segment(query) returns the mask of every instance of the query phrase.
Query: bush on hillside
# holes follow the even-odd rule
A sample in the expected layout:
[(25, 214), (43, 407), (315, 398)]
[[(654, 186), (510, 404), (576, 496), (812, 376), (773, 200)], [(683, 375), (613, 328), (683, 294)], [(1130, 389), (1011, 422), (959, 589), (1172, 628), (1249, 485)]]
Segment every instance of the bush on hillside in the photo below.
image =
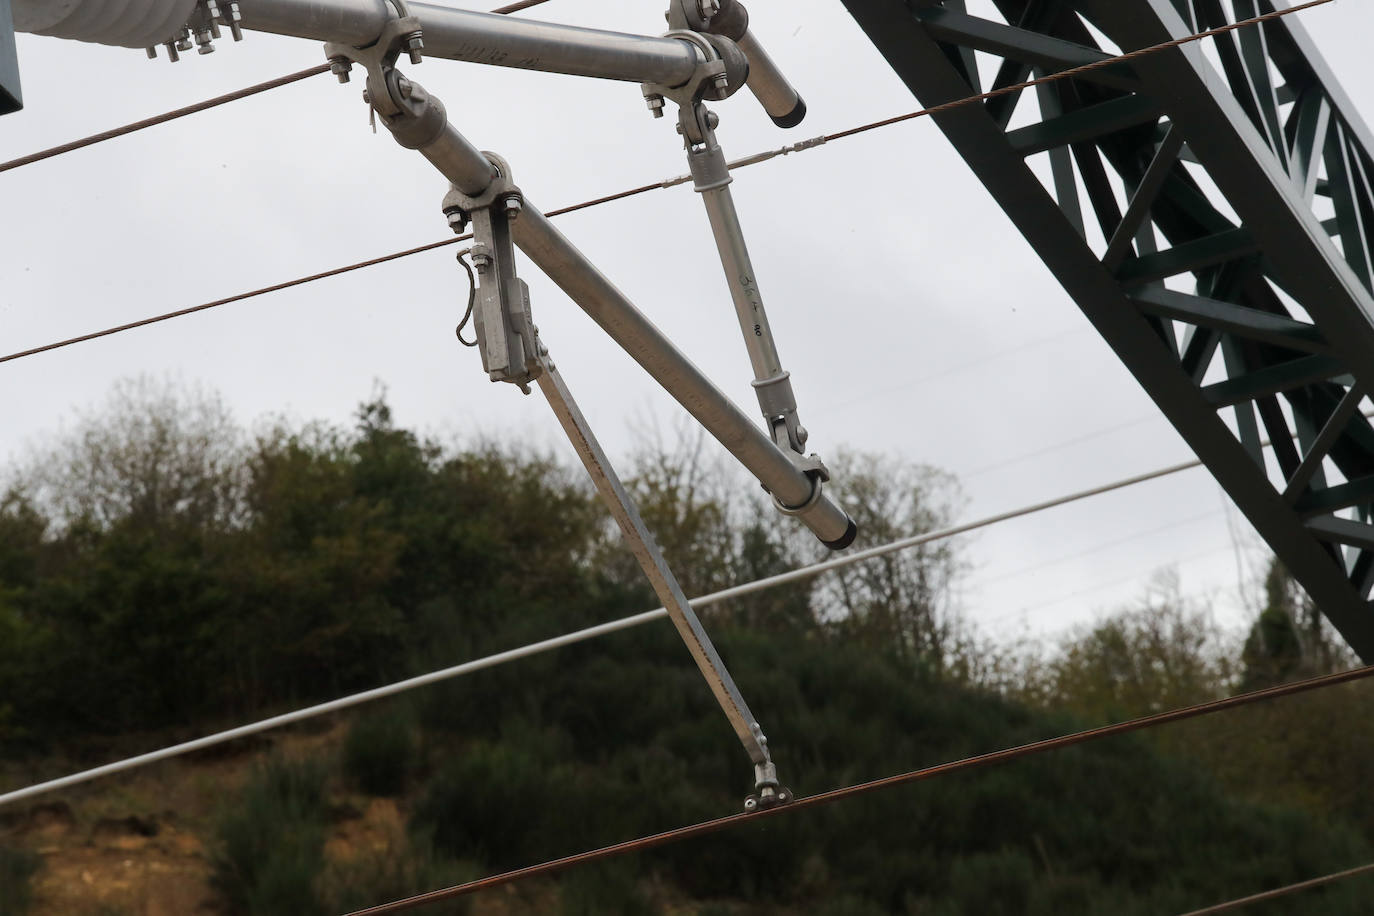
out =
[(213, 884), (222, 894), (232, 913), (264, 916), (329, 916), (319, 898), (316, 883), (324, 867), (324, 846), (327, 817), (325, 801), (325, 768), (317, 762), (274, 758), (255, 770), (237, 797), (228, 802), (216, 825), (216, 846), (212, 854)]
[(32, 902), (32, 878), (41, 868), (41, 858), (36, 854), (27, 850), (0, 846), (0, 912), (12, 916), (23, 916), (28, 913)]
[(414, 719), (407, 710), (388, 707), (366, 712), (350, 725), (342, 751), (342, 766), (347, 779), (362, 791), (372, 796), (397, 796), (405, 791), (416, 766), (419, 749)]

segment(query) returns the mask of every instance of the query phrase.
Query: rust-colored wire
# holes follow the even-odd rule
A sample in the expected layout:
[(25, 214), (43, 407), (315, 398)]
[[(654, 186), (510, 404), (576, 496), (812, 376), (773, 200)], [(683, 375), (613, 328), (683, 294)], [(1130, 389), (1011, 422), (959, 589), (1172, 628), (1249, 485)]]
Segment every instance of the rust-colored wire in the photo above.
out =
[[(1329, 3), (1335, 0), (1312, 0), (1301, 5), (1267, 14), (1028, 81), (826, 135), (788, 147), (747, 157), (730, 165), (733, 170), (764, 162), (778, 155), (804, 150), (880, 128), (956, 109), (1043, 84), (1058, 81), (1224, 33), (1265, 22)], [(21, 351), (0, 357), (0, 363), (7, 362), (217, 307), (417, 254), (455, 243), (462, 239), (447, 239), (441, 241), (352, 264), (225, 298)], [(620, 200), (676, 185), (687, 179), (671, 179), (666, 181), (645, 185), (551, 211), (545, 215), (552, 217)], [(520, 3), (493, 12), (512, 12)], [(527, 6), (538, 5), (527, 0)]]
[[(3, 363), (177, 318), (318, 281), (445, 247), (473, 238), (469, 233), (324, 271), (151, 317), (1, 356), (0, 363)], [(643, 186), (600, 198), (549, 211), (545, 216), (554, 217), (643, 193), (659, 188), (659, 184)]]
[(1105, 726), (951, 762), (795, 800), (787, 805), (754, 813), (737, 814), (483, 878), (468, 883), (357, 911), (349, 916), (367, 916), (398, 912), (565, 870), (569, 868), (711, 834), (760, 819), (819, 806), (899, 786), (1012, 761), (1105, 738), (1112, 737), (1373, 677), (1374, 665), (1305, 680)]
[(521, 0), (521, 2), (514, 3), (492, 10), (493, 13), (506, 14), (517, 12), (540, 5), (550, 0)]
[(294, 83), (329, 71), (330, 65), (325, 63), (161, 114), (11, 160), (0, 164), (0, 173), (51, 158), (191, 115), (222, 105)]
[(1232, 911), (1257, 903), (1264, 902), (1327, 885), (1342, 880), (1374, 872), (1374, 863), (1279, 888), (1197, 910), (1191, 911), (1182, 916), (1201, 916)]
[[(159, 125), (290, 84), (330, 71), (330, 64), (325, 63), (145, 119), (8, 161), (0, 163), (0, 172), (5, 172)], [(491, 11), (498, 14), (507, 14), (537, 6), (550, 0), (523, 0)], [(182, 313), (198, 310), (193, 308)]]
[(827, 142), (914, 119), (938, 114), (1039, 86), (1072, 78), (1206, 39), (1287, 16), (1333, 2), (1335, 0), (1311, 0), (1296, 6), (1265, 14), (1126, 53), (994, 90), (875, 122), (825, 136)]

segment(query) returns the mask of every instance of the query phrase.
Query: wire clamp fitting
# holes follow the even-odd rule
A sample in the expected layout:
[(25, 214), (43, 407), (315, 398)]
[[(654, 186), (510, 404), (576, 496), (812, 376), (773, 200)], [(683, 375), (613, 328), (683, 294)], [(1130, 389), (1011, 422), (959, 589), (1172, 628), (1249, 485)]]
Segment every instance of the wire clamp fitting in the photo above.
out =
[(515, 252), (511, 226), (523, 212), (523, 194), (513, 182), (509, 164), (498, 154), (483, 152), (498, 174), (480, 195), (473, 197), (453, 186), (443, 199), (442, 209), (453, 232), (462, 233), (470, 224), (474, 238), (470, 256), (475, 275), (468, 309), (483, 367), (493, 382), (510, 382), (529, 394), (529, 384), (544, 373), (548, 356), (533, 322), (527, 284), (516, 275)]
[(786, 804), (793, 800), (792, 792), (779, 783), (776, 767), (768, 752), (768, 741), (758, 723), (753, 723), (752, 728), (753, 735), (764, 756), (763, 760), (755, 764), (755, 792), (745, 798), (743, 808), (748, 813), (774, 808)]

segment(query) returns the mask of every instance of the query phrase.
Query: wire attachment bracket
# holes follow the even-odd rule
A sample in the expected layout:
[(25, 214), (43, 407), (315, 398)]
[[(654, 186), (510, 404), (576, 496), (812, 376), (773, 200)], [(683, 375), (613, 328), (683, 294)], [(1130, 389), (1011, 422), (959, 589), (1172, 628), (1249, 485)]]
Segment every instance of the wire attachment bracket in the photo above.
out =
[(523, 210), (523, 194), (512, 181), (510, 165), (498, 154), (483, 152), (497, 174), (482, 193), (473, 197), (452, 185), (441, 206), (451, 228), (459, 234), (471, 223), (474, 241), (470, 254), (478, 279), (473, 321), (483, 367), (492, 381), (516, 384), (526, 394), (530, 393), (529, 385), (543, 373), (547, 351), (540, 342), (531, 312), (528, 286), (516, 274), (515, 248), (511, 226)]

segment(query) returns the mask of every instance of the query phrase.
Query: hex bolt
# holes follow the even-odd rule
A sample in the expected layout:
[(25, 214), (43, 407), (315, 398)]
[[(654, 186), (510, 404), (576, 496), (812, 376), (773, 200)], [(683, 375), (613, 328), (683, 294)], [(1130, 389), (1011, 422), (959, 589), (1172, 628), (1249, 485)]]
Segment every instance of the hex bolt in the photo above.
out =
[(444, 212), (450, 227), (455, 234), (461, 234), (466, 229), (468, 222), (468, 217), (466, 213), (460, 209), (455, 208)]
[(647, 106), (654, 118), (662, 118), (664, 114), (665, 101), (662, 95), (652, 94), (645, 97)]
[(523, 207), (521, 198), (513, 196), (505, 198), (504, 207), (508, 221), (515, 221), (520, 216)]
[(237, 0), (234, 0), (228, 4), (228, 15), (226, 19), (234, 41), (238, 42), (243, 40), (243, 36), (241, 26), (241, 12)]
[(416, 32), (409, 36), (406, 43), (406, 48), (408, 52), (410, 61), (414, 65), (420, 65), (423, 61), (423, 56), (422, 52), (424, 47), (422, 37), (420, 33)]
[(180, 60), (177, 43), (169, 41), (164, 44), (164, 46), (167, 52), (169, 61), (175, 63)]
[(145, 49), (148, 60), (153, 60), (157, 59), (157, 50), (156, 46), (150, 46)]
[(341, 56), (330, 58), (330, 70), (336, 77), (340, 84), (345, 84), (349, 82), (351, 78), (351, 71), (352, 63), (348, 58)]

